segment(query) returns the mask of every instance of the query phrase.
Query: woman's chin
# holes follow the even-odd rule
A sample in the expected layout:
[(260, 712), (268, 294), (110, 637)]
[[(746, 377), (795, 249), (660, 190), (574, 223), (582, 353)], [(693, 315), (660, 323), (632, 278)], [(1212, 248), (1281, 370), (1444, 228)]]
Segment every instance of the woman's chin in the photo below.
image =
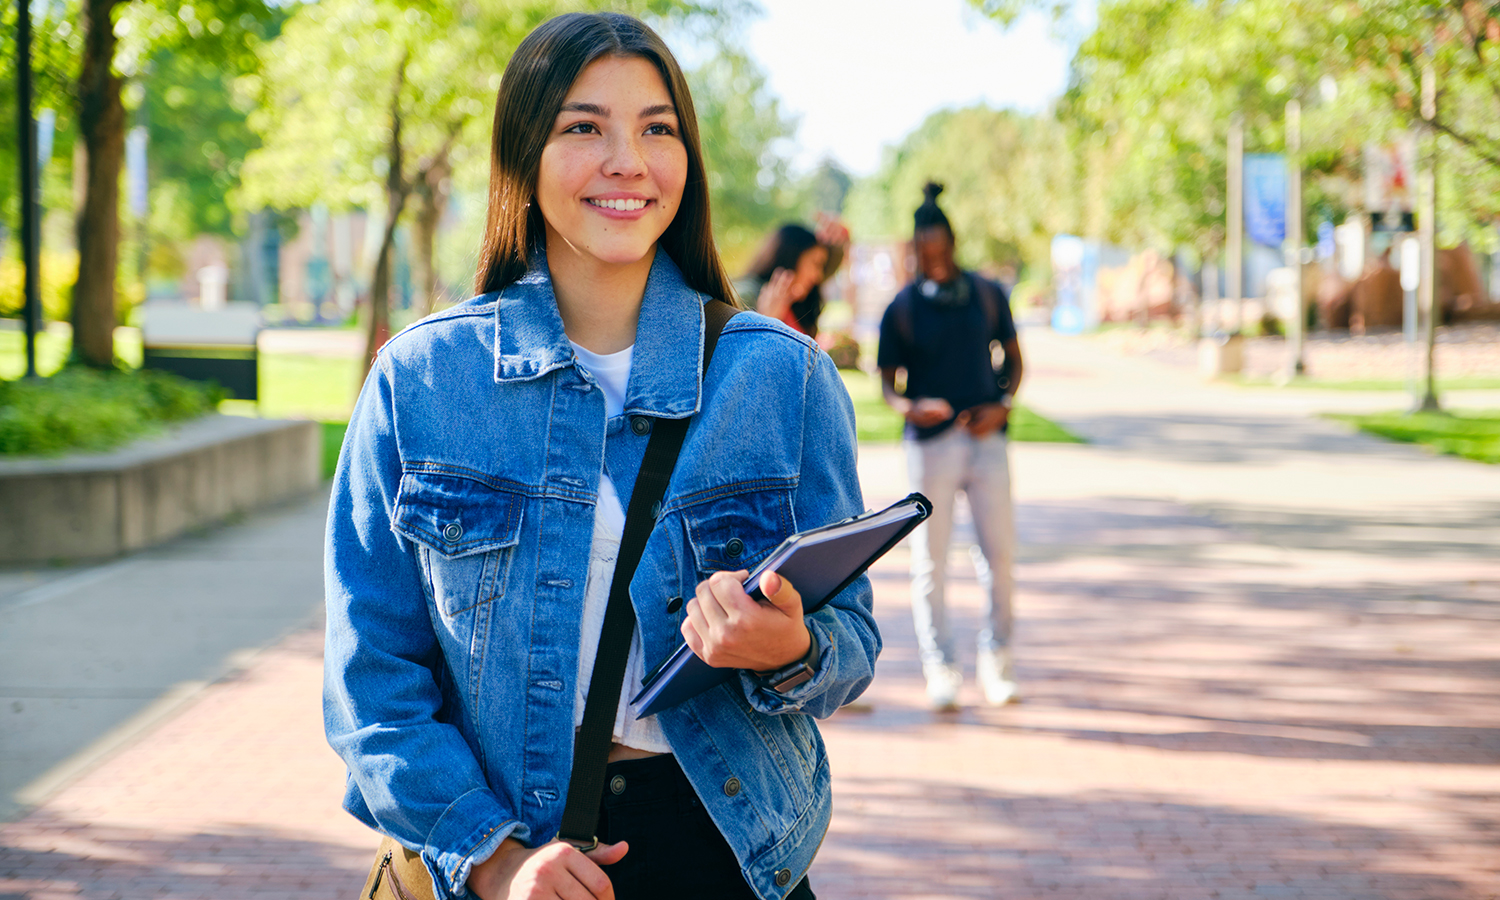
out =
[(591, 247), (578, 254), (580, 261), (588, 265), (604, 268), (629, 268), (637, 266), (650, 259), (656, 246), (654, 242), (643, 246), (639, 244), (628, 244)]

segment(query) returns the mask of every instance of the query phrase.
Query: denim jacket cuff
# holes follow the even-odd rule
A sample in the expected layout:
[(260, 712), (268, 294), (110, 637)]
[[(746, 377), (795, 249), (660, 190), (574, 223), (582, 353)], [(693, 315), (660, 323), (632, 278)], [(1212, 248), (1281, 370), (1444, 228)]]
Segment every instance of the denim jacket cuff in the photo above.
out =
[(425, 856), (436, 863), (439, 885), (447, 897), (471, 897), (465, 884), (474, 864), (488, 859), (506, 837), (514, 836), (521, 823), (502, 812), (493, 793), (487, 789), (474, 789), (455, 800), (437, 821), (428, 836)]
[(799, 711), (807, 701), (823, 693), (832, 678), (832, 672), (836, 667), (831, 648), (831, 642), (820, 624), (810, 617), (805, 620), (812, 638), (819, 646), (819, 665), (812, 678), (784, 693), (778, 692), (764, 686), (752, 672), (740, 669), (739, 676), (751, 707), (760, 713), (771, 714)]

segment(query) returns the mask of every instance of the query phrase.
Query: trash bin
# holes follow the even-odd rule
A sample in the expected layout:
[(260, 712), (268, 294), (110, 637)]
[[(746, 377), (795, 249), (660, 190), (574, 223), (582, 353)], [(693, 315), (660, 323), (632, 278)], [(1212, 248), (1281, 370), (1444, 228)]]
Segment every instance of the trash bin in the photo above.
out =
[(1200, 372), (1203, 377), (1211, 379), (1241, 372), (1243, 367), (1243, 336), (1237, 332), (1217, 332), (1199, 339), (1199, 356)]

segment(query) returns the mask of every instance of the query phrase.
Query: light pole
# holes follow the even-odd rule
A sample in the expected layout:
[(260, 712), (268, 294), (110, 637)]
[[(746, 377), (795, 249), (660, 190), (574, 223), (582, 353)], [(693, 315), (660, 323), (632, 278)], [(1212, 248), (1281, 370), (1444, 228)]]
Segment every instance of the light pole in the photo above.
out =
[(1285, 118), (1286, 138), (1287, 191), (1286, 203), (1284, 252), (1286, 263), (1292, 270), (1293, 312), (1287, 333), (1287, 356), (1283, 377), (1287, 383), (1305, 371), (1304, 351), (1307, 311), (1305, 305), (1302, 268), (1303, 222), (1301, 173), (1301, 104), (1296, 98), (1287, 101)]
[[(1242, 118), (1237, 112), (1231, 120), (1228, 137), (1228, 193), (1226, 239), (1227, 248), (1226, 261), (1227, 298), (1235, 310), (1235, 333), (1243, 330), (1243, 279), (1242, 275), (1243, 241), (1244, 139)], [(1220, 316), (1220, 328), (1224, 319)]]
[(38, 209), (38, 170), (36, 125), (32, 113), (31, 20), (28, 0), (17, 0), (17, 69), (18, 129), (21, 138), (20, 167), (21, 211), (21, 238), (24, 272), (24, 311), (26, 342), (26, 378), (37, 378), (36, 341), (41, 317), (39, 252), (40, 236)]
[(1435, 263), (1437, 135), (1434, 125), (1437, 112), (1436, 77), (1431, 54), (1422, 72), (1421, 93), (1421, 115), (1426, 124), (1427, 149), (1425, 163), (1419, 176), (1420, 198), (1419, 239), (1421, 243), (1421, 279), (1419, 301), (1425, 312), (1424, 394), (1415, 411), (1438, 412), (1441, 408), (1436, 395), (1434, 359), (1436, 329), (1440, 312), (1436, 287), (1436, 267)]

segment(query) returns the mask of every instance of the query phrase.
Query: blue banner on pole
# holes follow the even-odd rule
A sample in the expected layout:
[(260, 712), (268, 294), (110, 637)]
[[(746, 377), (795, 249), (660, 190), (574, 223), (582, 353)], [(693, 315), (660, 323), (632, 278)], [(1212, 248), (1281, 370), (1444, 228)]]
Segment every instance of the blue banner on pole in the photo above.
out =
[(1285, 159), (1282, 154), (1247, 154), (1244, 158), (1244, 222), (1247, 234), (1254, 242), (1271, 247), (1280, 248), (1284, 241), (1286, 232), (1286, 212), (1287, 176)]

